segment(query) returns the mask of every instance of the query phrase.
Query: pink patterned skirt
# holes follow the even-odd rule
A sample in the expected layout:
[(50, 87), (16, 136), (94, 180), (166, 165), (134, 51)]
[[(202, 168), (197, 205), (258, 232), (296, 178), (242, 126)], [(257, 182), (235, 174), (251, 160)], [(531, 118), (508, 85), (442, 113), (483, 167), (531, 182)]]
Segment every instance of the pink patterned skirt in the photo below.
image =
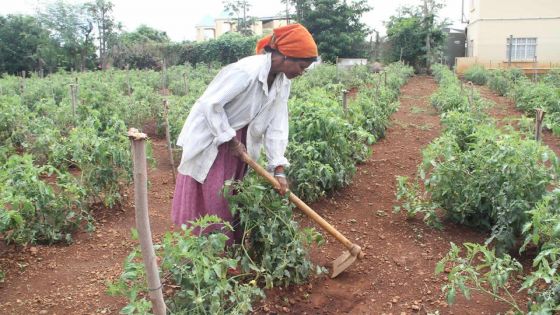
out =
[[(172, 205), (172, 219), (175, 225), (189, 224), (189, 222), (197, 219), (205, 215), (215, 215), (228, 222), (233, 226), (235, 232), (226, 231), (229, 238), (228, 245), (232, 245), (234, 242), (238, 243), (242, 240), (243, 230), (239, 223), (239, 219), (231, 214), (227, 201), (223, 196), (222, 190), (225, 181), (230, 179), (237, 180), (241, 180), (247, 172), (247, 164), (231, 153), (227, 142), (218, 147), (218, 151), (216, 159), (210, 169), (204, 184), (199, 183), (190, 176), (179, 174), (176, 179), (176, 185)], [(246, 141), (247, 127), (236, 131), (236, 138), (245, 145)], [(222, 226), (214, 226), (203, 231), (205, 233), (215, 230)], [(194, 233), (199, 233), (199, 231), (194, 231)]]

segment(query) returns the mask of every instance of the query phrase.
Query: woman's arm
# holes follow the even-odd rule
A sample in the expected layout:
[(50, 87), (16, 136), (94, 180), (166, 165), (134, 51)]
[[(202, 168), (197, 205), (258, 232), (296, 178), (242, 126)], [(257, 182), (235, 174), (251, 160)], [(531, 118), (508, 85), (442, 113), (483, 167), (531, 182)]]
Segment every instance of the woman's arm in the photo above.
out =
[(197, 102), (197, 110), (201, 112), (204, 116), (211, 133), (215, 137), (214, 142), (217, 146), (232, 139), (235, 135), (235, 131), (231, 127), (227, 116), (224, 107), (227, 103), (246, 90), (250, 83), (250, 79), (247, 73), (237, 68), (230, 67), (226, 67), (219, 73), (209, 85)]
[(272, 113), (272, 118), (264, 136), (264, 147), (267, 158), (269, 170), (273, 170), (276, 178), (279, 182), (281, 186), (280, 192), (282, 195), (288, 190), (288, 183), (285, 175), (284, 168), (290, 165), (285, 155), (285, 152), (288, 144), (289, 128), (288, 106), (287, 104), (289, 92), (289, 86), (287, 91), (278, 101)]

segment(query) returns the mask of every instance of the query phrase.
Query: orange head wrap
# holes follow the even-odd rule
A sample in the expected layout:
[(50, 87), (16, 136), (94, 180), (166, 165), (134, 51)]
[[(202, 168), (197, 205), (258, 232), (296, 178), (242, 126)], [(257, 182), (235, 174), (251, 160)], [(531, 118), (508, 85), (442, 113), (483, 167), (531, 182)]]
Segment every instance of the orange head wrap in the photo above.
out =
[(291, 24), (286, 26), (280, 27), (273, 30), (273, 34), (265, 37), (258, 41), (256, 48), (256, 52), (257, 54), (261, 53), (265, 46), (269, 46), (273, 49), (278, 51), (285, 56), (295, 58), (313, 58), (318, 56), (317, 46), (312, 36), (306, 28), (300, 24)]

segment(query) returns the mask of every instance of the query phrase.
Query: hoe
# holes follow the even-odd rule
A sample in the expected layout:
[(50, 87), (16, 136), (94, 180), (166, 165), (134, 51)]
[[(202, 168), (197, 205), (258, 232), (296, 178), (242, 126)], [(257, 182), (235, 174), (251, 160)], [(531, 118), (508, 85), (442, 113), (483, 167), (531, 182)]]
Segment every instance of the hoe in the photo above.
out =
[[(289, 200), (293, 203), (308, 216), (345, 246), (348, 249), (341, 255), (333, 261), (331, 278), (335, 277), (345, 270), (355, 262), (357, 258), (362, 259), (365, 255), (361, 249), (361, 247), (353, 243), (326, 221), (293, 193), (289, 192)], [(279, 184), (275, 178), (261, 166), (250, 158), (246, 152), (240, 152), (239, 157), (246, 163), (275, 187), (279, 187)]]

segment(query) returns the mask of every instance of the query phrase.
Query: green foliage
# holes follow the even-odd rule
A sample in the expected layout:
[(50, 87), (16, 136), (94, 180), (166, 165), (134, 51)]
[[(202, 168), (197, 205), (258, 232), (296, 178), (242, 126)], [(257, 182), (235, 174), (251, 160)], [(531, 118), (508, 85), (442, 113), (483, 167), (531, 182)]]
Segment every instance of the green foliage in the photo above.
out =
[(432, 202), (426, 195), (422, 196), (419, 182), (410, 182), (407, 176), (397, 176), (397, 192), (396, 196), (397, 200), (401, 202), (401, 206), (395, 206), (394, 211), (396, 213), (400, 212), (402, 208), (405, 210), (409, 219), (415, 217), (419, 213), (424, 214), (423, 221), (430, 226), (439, 229), (443, 228), (442, 224), (437, 216), (436, 211), (438, 205)]
[[(113, 65), (119, 68), (126, 68), (127, 66), (134, 69), (161, 69), (163, 61), (166, 56), (166, 47), (172, 46), (166, 32), (159, 31), (146, 25), (140, 25), (134, 32), (126, 32), (118, 35), (118, 38), (112, 48), (111, 52), (111, 56), (113, 60)], [(167, 65), (170, 62), (167, 57)]]
[(365, 40), (370, 31), (364, 23), (360, 21), (362, 15), (370, 11), (371, 9), (365, 0), (359, 0), (349, 2), (337, 0), (310, 0), (306, 1), (294, 1), (296, 4), (296, 9), (302, 13), (297, 18), (299, 23), (303, 24), (313, 36), (317, 44), (319, 53), (324, 61), (334, 63), (337, 57), (366, 57)]
[(0, 166), (0, 233), (5, 241), (19, 244), (36, 243), (72, 242), (71, 233), (83, 222), (91, 222), (92, 218), (85, 210), (84, 203), (86, 196), (86, 192), (73, 176), (47, 165), (40, 167), (34, 166), (31, 155), (12, 155)]
[(246, 57), (254, 54), (256, 43), (258, 38), (255, 35), (250, 37), (241, 35), (239, 33), (231, 32), (223, 35), (215, 39), (198, 43), (194, 43), (184, 46), (179, 61), (180, 64), (189, 63), (193, 65), (200, 63), (212, 64), (214, 63), (227, 64), (235, 62), (244, 57)]
[(453, 243), (451, 243), (451, 248), (447, 255), (437, 263), (435, 271), (438, 275), (445, 270), (449, 272), (447, 276), (448, 282), (442, 289), (447, 298), (449, 305), (454, 303), (458, 291), (462, 292), (467, 299), (470, 299), (472, 291), (478, 291), (489, 295), (496, 299), (509, 305), (516, 315), (524, 313), (509, 290), (507, 285), (511, 275), (520, 273), (523, 269), (521, 264), (507, 254), (500, 257), (496, 256), (494, 250), (490, 250), (483, 245), (471, 243), (467, 243), (463, 244), (466, 250), (465, 256), (460, 256), (461, 249)]
[[(232, 275), (227, 270), (238, 268), (240, 258), (231, 256), (226, 250), (227, 236), (219, 232), (204, 234), (199, 232), (221, 222), (216, 216), (210, 216), (199, 219), (188, 228), (183, 226), (180, 232), (168, 232), (163, 237), (162, 243), (156, 247), (158, 256), (162, 257), (161, 270), (162, 278), (167, 279), (180, 289), (168, 298), (166, 303), (172, 314), (244, 314), (253, 310), (251, 304), (252, 300), (258, 297), (264, 297), (263, 291), (255, 285), (255, 281), (241, 282), (245, 278), (250, 277), (250, 274)], [(125, 314), (142, 314), (147, 312), (152, 308), (147, 295), (144, 265), (141, 261), (140, 250), (136, 249), (126, 259), (123, 272), (118, 280), (110, 285), (108, 290), (111, 295), (126, 295), (131, 302), (120, 311)], [(232, 229), (226, 224), (224, 228)]]
[(487, 78), (487, 83), (490, 88), (494, 91), (503, 96), (507, 95), (510, 90), (515, 83), (517, 81), (525, 77), (522, 71), (516, 68), (505, 70), (498, 70), (490, 71)]
[(20, 99), (15, 96), (8, 96), (0, 95), (0, 142), (6, 145), (11, 145), (19, 147), (25, 139), (30, 118), (31, 118), (31, 114), (26, 107), (22, 105)]
[[(355, 162), (365, 160), (370, 153), (367, 144), (371, 144), (373, 140), (370, 135), (360, 128), (357, 128), (343, 118), (341, 106), (337, 103), (323, 96), (321, 90), (316, 89), (309, 92), (308, 97), (301, 99), (290, 99), (290, 110), (292, 117), (298, 117), (290, 120), (290, 128), (291, 132), (290, 145), (287, 156), (292, 164), (287, 175), (294, 181), (292, 188), (296, 194), (307, 200), (315, 200), (326, 192), (347, 185), (355, 172)], [(311, 168), (310, 164), (318, 163), (323, 166)], [(313, 178), (320, 182), (315, 182)]]
[[(444, 208), (446, 217), (455, 222), (485, 230), (492, 229), (492, 236), (488, 241), (495, 241), (498, 250), (502, 252), (513, 247), (516, 238), (520, 236), (522, 227), (527, 220), (526, 211), (530, 210), (546, 191), (546, 187), (556, 176), (558, 169), (556, 156), (547, 148), (532, 140), (523, 140), (518, 134), (501, 132), (492, 125), (479, 125), (473, 133), (458, 141), (457, 136), (447, 133), (429, 145), (423, 152), (424, 157), (420, 175), (432, 200)], [(460, 149), (460, 143), (466, 144), (467, 150)]]
[(515, 102), (517, 108), (519, 108), (533, 115), (534, 115), (535, 109), (542, 108), (546, 113), (544, 123), (544, 127), (555, 130), (559, 128), (560, 124), (560, 88), (540, 82), (538, 83), (533, 83), (527, 79), (522, 80), (517, 80), (510, 93)]
[[(251, 176), (247, 176), (242, 182), (226, 184), (226, 194), (232, 213), (239, 215), (240, 225), (244, 232), (243, 241), (241, 245), (244, 255), (241, 259), (241, 266), (245, 272), (254, 271), (256, 275), (256, 280), (263, 280), (267, 288), (281, 285), (286, 286), (293, 283), (303, 283), (314, 270), (311, 261), (309, 260), (307, 247), (315, 243), (323, 243), (322, 236), (313, 229), (300, 229), (298, 223), (292, 219), (294, 206), (286, 198), (282, 198), (262, 179)], [(318, 268), (319, 273), (322, 268)]]
[(40, 68), (40, 60), (47, 61), (51, 60), (52, 50), (57, 50), (56, 43), (49, 38), (49, 33), (46, 29), (42, 27), (38, 20), (34, 17), (22, 15), (8, 15), (6, 16), (0, 16), (0, 42), (2, 42), (0, 49), (0, 73), (9, 73), (14, 74), (23, 71), (31, 72), (33, 70)]
[(445, 35), (443, 29), (446, 23), (445, 21), (440, 23), (436, 22), (438, 10), (442, 5), (436, 4), (427, 15), (423, 14), (419, 7), (407, 8), (400, 8), (396, 15), (391, 16), (387, 24), (387, 37), (390, 47), (384, 56), (387, 62), (403, 61), (417, 68), (427, 65), (426, 38), (429, 33), (431, 50), (430, 58), (443, 48), (445, 40)]
[(66, 70), (75, 69), (94, 69), (96, 56), (95, 51), (93, 28), (91, 18), (87, 13), (83, 4), (73, 4), (59, 0), (44, 5), (44, 7), (38, 9), (37, 17), (42, 25), (50, 31), (51, 38), (58, 43), (58, 67)]
[(124, 189), (124, 185), (129, 183), (132, 177), (132, 167), (129, 141), (126, 135), (126, 128), (122, 121), (114, 117), (108, 119), (104, 127), (98, 119), (92, 118), (88, 119), (79, 126), (70, 130), (69, 134), (59, 142), (51, 146), (50, 159), (57, 167), (67, 168), (75, 165), (81, 172), (80, 181), (88, 194), (96, 202), (99, 198), (105, 206), (113, 207), (123, 199), (121, 193)]
[(468, 81), (470, 81), (478, 85), (485, 85), (487, 81), (488, 75), (489, 75), (487, 70), (481, 65), (473, 65), (466, 70), (464, 74), (464, 78)]
[(439, 111), (444, 113), (450, 111), (454, 111), (467, 112), (472, 110), (477, 111), (490, 105), (482, 99), (472, 86), (468, 87), (463, 87), (462, 83), (455, 76), (446, 66), (440, 65), (434, 65), (432, 69), (439, 84), (438, 90), (431, 96), (430, 100), (433, 106)]
[(542, 82), (548, 85), (549, 85), (553, 86), (557, 88), (560, 88), (560, 69), (552, 69), (543, 77)]
[(529, 307), (536, 313), (552, 313), (560, 311), (560, 274), (558, 271), (560, 264), (560, 190), (556, 187), (552, 192), (548, 193), (532, 210), (528, 212), (530, 219), (523, 228), (523, 232), (526, 237), (525, 242), (521, 250), (523, 251), (529, 245), (538, 246), (539, 252), (533, 261), (533, 267), (534, 271), (525, 279), (522, 288), (527, 289), (534, 298), (534, 302), (530, 303)]

